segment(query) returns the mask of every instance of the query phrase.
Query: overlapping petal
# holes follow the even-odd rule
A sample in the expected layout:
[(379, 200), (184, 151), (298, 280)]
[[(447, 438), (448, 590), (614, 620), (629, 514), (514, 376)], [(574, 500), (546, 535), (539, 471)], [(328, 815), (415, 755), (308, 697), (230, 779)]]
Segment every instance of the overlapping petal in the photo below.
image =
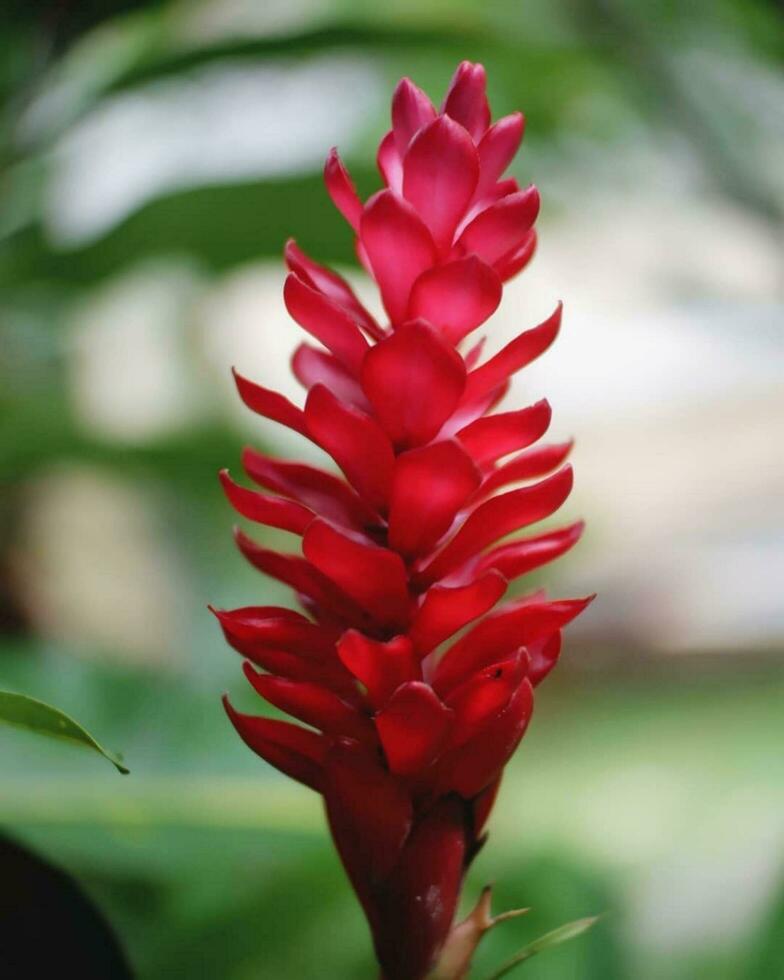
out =
[(409, 681), (398, 688), (383, 707), (375, 716), (375, 723), (390, 770), (400, 775), (415, 775), (430, 766), (440, 754), (447, 741), (453, 714), (442, 702), (430, 685), (420, 681)]
[(517, 112), (500, 119), (485, 132), (478, 145), (478, 153), (480, 164), (480, 177), (476, 192), (477, 197), (482, 197), (489, 192), (500, 178), (516, 153), (522, 140), (524, 128), (524, 116)]
[(445, 115), (439, 115), (413, 138), (403, 160), (403, 195), (429, 228), (437, 247), (444, 253), (451, 247), (455, 231), (475, 192), (479, 174), (479, 159), (475, 145), (465, 128)]
[(490, 123), (490, 110), (486, 95), (486, 74), (483, 65), (464, 61), (458, 67), (448, 89), (442, 108), (444, 113), (462, 125), (476, 142), (481, 140)]
[(533, 186), (501, 198), (475, 217), (462, 232), (457, 244), (462, 251), (475, 253), (486, 263), (492, 265), (520, 247), (524, 242), (538, 214), (540, 201), (537, 189)]
[(253, 521), (301, 535), (315, 516), (313, 511), (301, 504), (281, 497), (263, 494), (240, 486), (231, 479), (227, 470), (221, 470), (220, 477), (225, 494), (232, 505), (241, 515)]
[(548, 637), (565, 626), (585, 609), (592, 597), (583, 599), (540, 601), (519, 600), (505, 604), (489, 615), (462, 637), (446, 652), (435, 670), (432, 681), (434, 687), (444, 698), (463, 680), (483, 667), (497, 662), (529, 644)]
[(373, 726), (369, 718), (354, 705), (343, 699), (320, 684), (259, 673), (246, 662), (245, 674), (255, 690), (271, 704), (307, 724), (319, 729), (326, 734), (343, 736), (367, 742), (373, 742)]
[(502, 291), (501, 280), (495, 271), (474, 254), (426, 270), (413, 284), (409, 302), (408, 315), (412, 318), (422, 318), (439, 328), (450, 343), (457, 344), (469, 333), (486, 321), (499, 306)]
[(224, 707), (233, 725), (244, 742), (255, 752), (280, 771), (319, 792), (323, 792), (323, 761), (328, 744), (324, 736), (286, 722), (240, 713), (233, 708), (228, 699), (224, 697)]
[(390, 190), (380, 192), (370, 199), (365, 206), (360, 223), (360, 240), (372, 272), (379, 287), (384, 306), (394, 327), (406, 318), (411, 288), (418, 277), (437, 262), (438, 254), (432, 235), (413, 207)]
[(242, 457), (243, 467), (250, 478), (260, 485), (299, 502), (316, 513), (340, 525), (362, 529), (378, 523), (378, 516), (345, 481), (334, 475), (307, 464), (291, 462), (273, 458), (246, 447)]
[(346, 281), (332, 270), (317, 263), (299, 248), (293, 239), (289, 239), (283, 251), (287, 267), (303, 281), (335, 302), (353, 317), (358, 324), (372, 337), (378, 339), (384, 335), (384, 331), (356, 296), (354, 292)]
[(396, 458), (393, 469), (389, 513), (389, 545), (405, 556), (412, 557), (428, 552), (450, 528), (457, 514), (480, 484), (481, 479), (478, 469), (464, 448), (455, 440), (445, 440), (403, 453)]
[(308, 429), (303, 411), (298, 408), (283, 395), (270, 389), (265, 388), (243, 377), (235, 369), (233, 373), (238, 392), (243, 402), (253, 411), (269, 419), (292, 429), (304, 435), (308, 435)]
[(351, 316), (329, 297), (308, 285), (292, 272), (287, 278), (284, 287), (284, 301), (290, 314), (301, 326), (324, 344), (354, 375), (358, 374), (364, 357), (368, 349), (368, 342)]
[(459, 431), (457, 437), (478, 465), (485, 466), (511, 453), (529, 446), (546, 432), (551, 418), (551, 409), (547, 400), (542, 400), (529, 407), (516, 411), (481, 417)]
[(423, 656), (468, 624), (493, 608), (507, 590), (507, 577), (491, 566), (467, 585), (451, 587), (436, 584), (428, 590), (420, 607), (415, 614), (409, 630), (409, 635), (417, 652)]
[(366, 412), (369, 406), (363, 391), (355, 376), (335, 357), (326, 351), (320, 350), (304, 343), (295, 350), (292, 359), (292, 369), (295, 376), (307, 391), (319, 384), (325, 387), (342, 402), (349, 404)]
[(329, 153), (325, 166), (324, 175), (326, 188), (334, 204), (354, 230), (358, 231), (362, 209), (362, 205), (352, 181), (335, 148)]
[(340, 401), (322, 385), (316, 385), (309, 393), (305, 409), (306, 430), (313, 440), (328, 452), (343, 471), (349, 481), (367, 504), (377, 510), (385, 510), (395, 459), (390, 442), (380, 425), (370, 416)]
[(463, 400), (472, 402), (493, 391), (512, 376), (543, 353), (555, 341), (561, 322), (562, 308), (560, 303), (555, 312), (538, 326), (522, 333), (486, 362), (469, 373)]
[(453, 347), (440, 337), (433, 327), (423, 321), (415, 321), (406, 324), (372, 348), (363, 362), (361, 378), (363, 389), (388, 437), (399, 451), (428, 443), (438, 432), (457, 406), (464, 389), (466, 374), (464, 363)]
[(402, 635), (385, 642), (373, 639), (356, 630), (349, 630), (340, 639), (337, 646), (338, 654), (342, 663), (363, 686), (372, 705), (377, 708), (383, 707), (395, 691), (407, 681), (420, 680), (422, 676), (420, 666), (409, 637)]
[(544, 519), (554, 513), (563, 503), (571, 490), (573, 479), (571, 467), (567, 466), (557, 473), (535, 485), (508, 492), (484, 501), (472, 512), (454, 536), (443, 548), (420, 572), (420, 580), (430, 582), (443, 578), (486, 547), (512, 531)]
[(338, 529), (318, 517), (308, 527), (303, 539), (303, 552), (310, 563), (381, 624), (390, 628), (405, 628), (410, 617), (411, 600), (408, 589), (408, 579), (403, 561), (396, 552), (379, 546), (353, 532)]
[(434, 120), (436, 116), (435, 110), (428, 96), (408, 78), (403, 78), (393, 94), (391, 115), (395, 146), (400, 160), (404, 158), (412, 139), (424, 127)]
[(583, 522), (577, 522), (568, 527), (521, 539), (500, 546), (483, 555), (477, 566), (477, 571), (495, 570), (510, 581), (556, 559), (572, 548), (581, 537), (584, 527)]

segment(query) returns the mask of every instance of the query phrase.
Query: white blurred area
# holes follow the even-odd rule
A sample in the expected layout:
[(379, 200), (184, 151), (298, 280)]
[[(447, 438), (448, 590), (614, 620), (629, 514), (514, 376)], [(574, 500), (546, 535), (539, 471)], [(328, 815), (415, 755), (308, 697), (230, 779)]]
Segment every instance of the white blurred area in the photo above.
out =
[(554, 433), (575, 436), (576, 489), (571, 507), (588, 517), (589, 532), (567, 567), (562, 585), (570, 591), (598, 591), (601, 596), (573, 633), (662, 651), (740, 651), (774, 647), (784, 634), (784, 616), (779, 585), (784, 579), (784, 457), (779, 449), (784, 433), (784, 344), (780, 241), (766, 222), (723, 202), (669, 196), (612, 200), (605, 195), (585, 204), (578, 214), (544, 231), (541, 252), (533, 266), (506, 293), (498, 340), (545, 315), (555, 296), (565, 298), (564, 328), (555, 346), (517, 381), (526, 398), (546, 394), (554, 406)]
[[(572, 630), (587, 643), (662, 652), (760, 652), (784, 639), (784, 611), (778, 594), (784, 577), (784, 388), (782, 256), (780, 238), (767, 219), (710, 193), (677, 148), (643, 143), (606, 147), (607, 175), (594, 181), (603, 157), (592, 148), (592, 173), (578, 152), (553, 174), (529, 156), (523, 162), (544, 193), (540, 251), (531, 267), (506, 289), (502, 307), (487, 326), (488, 353), (549, 314), (558, 299), (565, 301), (564, 328), (554, 348), (519, 378), (507, 404), (524, 404), (546, 395), (554, 407), (553, 438), (575, 436), (576, 489), (561, 518), (586, 517), (589, 530), (579, 549), (561, 564), (556, 586), (562, 595), (599, 591), (600, 599)], [(176, 186), (312, 169), (333, 142), (350, 149), (381, 105), (378, 70), (365, 62), (319, 57), (297, 64), (258, 68), (214, 67), (210, 73), (111, 101), (74, 128), (60, 149), (48, 208), (52, 234), (59, 240), (85, 240), (104, 230), (144, 199)], [(71, 397), (84, 428), (99, 438), (131, 444), (195, 426), (218, 415), (275, 452), (318, 459), (321, 454), (304, 440), (253, 416), (238, 402), (230, 376), (230, 366), (298, 401), (303, 397), (289, 370), (289, 355), (301, 337), (282, 305), (283, 264), (253, 263), (212, 280), (173, 256), (103, 284), (72, 313), (69, 356)], [(352, 269), (347, 274), (378, 312), (371, 285)]]
[(80, 653), (90, 651), (99, 658), (167, 669), (183, 665), (186, 575), (170, 540), (154, 491), (88, 464), (60, 464), (41, 474), (29, 488), (20, 537), (24, 542), (15, 562), (21, 595), (29, 597), (28, 615), (36, 622), (40, 635), (68, 645)]
[(353, 135), (382, 98), (380, 79), (367, 58), (325, 55), (300, 64), (283, 60), (263, 65), (231, 61), (202, 68), (169, 81), (159, 82), (109, 98), (69, 130), (56, 149), (56, 164), (47, 199), (46, 218), (48, 233), (54, 242), (67, 247), (95, 239), (147, 201), (163, 193), (204, 184), (309, 172), (320, 168), (327, 148), (337, 142), (350, 148)]

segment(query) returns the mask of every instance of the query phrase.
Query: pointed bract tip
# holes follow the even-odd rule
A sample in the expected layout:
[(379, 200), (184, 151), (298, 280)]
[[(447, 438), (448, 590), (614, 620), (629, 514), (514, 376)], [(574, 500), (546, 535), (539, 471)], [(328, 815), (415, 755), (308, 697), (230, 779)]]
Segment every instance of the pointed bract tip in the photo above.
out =
[(393, 100), (401, 95), (410, 93), (415, 94), (421, 91), (409, 76), (402, 76), (398, 82), (393, 92)]
[(249, 660), (244, 660), (242, 666), (243, 672), (245, 677), (257, 693), (261, 694), (262, 693), (258, 686), (258, 681), (264, 674), (256, 669)]

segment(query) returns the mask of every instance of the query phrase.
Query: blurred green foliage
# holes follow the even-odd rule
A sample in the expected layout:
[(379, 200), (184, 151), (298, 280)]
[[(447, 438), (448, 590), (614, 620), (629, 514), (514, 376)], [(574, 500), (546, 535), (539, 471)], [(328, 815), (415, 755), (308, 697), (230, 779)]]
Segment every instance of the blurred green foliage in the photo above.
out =
[[(287, 6), (273, 3), (245, 29), (193, 31), (211, 3), (7, 4), (0, 15), (0, 377), (0, 480), (4, 489), (0, 509), (0, 683), (62, 705), (124, 751), (133, 775), (118, 788), (111, 772), (95, 773), (90, 761), (15, 733), (0, 736), (0, 823), (74, 874), (114, 923), (140, 978), (367, 978), (373, 972), (364, 923), (327, 840), (318, 802), (256, 760), (228, 730), (217, 697), (225, 686), (240, 703), (253, 704), (204, 607), (208, 600), (227, 605), (275, 598), (234, 555), (214, 472), (237, 457), (242, 435), (205, 392), (205, 410), (180, 431), (124, 442), (103, 438), (78, 419), (69, 385), (69, 325), (77, 305), (145, 263), (175, 256), (210, 284), (260, 258), (277, 258), (289, 234), (321, 260), (352, 263), (351, 241), (323, 192), (317, 169), (203, 182), (152, 194), (91, 239), (69, 244), (52, 233), (49, 209), (64, 137), (113, 99), (193, 75), (209, 65), (306, 64), (320, 53), (366, 57), (388, 86), (405, 73), (434, 93), (442, 90), (456, 61), (470, 57), (487, 63), (494, 109), (501, 114), (523, 105), (529, 121), (520, 178), (536, 173), (548, 208), (557, 209), (559, 180), (578, 182), (597, 153), (601, 167), (623, 140), (678, 138), (711, 188), (776, 221), (782, 206), (758, 153), (764, 119), (750, 118), (740, 93), (716, 92), (707, 77), (691, 74), (684, 54), (696, 49), (777, 72), (784, 50), (779, 4), (738, 0), (695, 0), (687, 5), (653, 0), (562, 0), (362, 3), (350, 0)], [(709, 684), (676, 684), (669, 676), (624, 680), (608, 674), (556, 680), (540, 700), (535, 724), (509, 775), (488, 846), (472, 872), (468, 896), (496, 877), (496, 908), (531, 905), (532, 915), (496, 930), (480, 953), (476, 976), (487, 974), (528, 941), (569, 919), (604, 912), (593, 932), (526, 965), (529, 980), (772, 980), (784, 970), (782, 899), (753, 936), (714, 927), (671, 950), (640, 930), (639, 892), (656, 873), (691, 849), (704, 860), (744, 828), (709, 821), (733, 796), (767, 815), (783, 806), (781, 678), (722, 675)], [(170, 659), (163, 641), (156, 661), (140, 665), (101, 644), (42, 634), (19, 589), (18, 534), (32, 486), (59, 466), (86, 466), (150, 494), (159, 520), (158, 543), (176, 560), (185, 586), (170, 609), (182, 656)], [(367, 122), (348, 155), (360, 189), (373, 190), (372, 151), (386, 123), (382, 115)], [(662, 895), (668, 921), (682, 897)]]

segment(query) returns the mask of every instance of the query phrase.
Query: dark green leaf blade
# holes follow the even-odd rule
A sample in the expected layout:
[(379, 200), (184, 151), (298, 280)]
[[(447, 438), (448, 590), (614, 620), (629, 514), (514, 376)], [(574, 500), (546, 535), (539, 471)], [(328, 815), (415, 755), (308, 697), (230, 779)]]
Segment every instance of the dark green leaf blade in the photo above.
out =
[(599, 916), (594, 916), (572, 921), (545, 934), (530, 943), (511, 958), (496, 971), (487, 978), (487, 980), (499, 980), (511, 972), (516, 966), (543, 951), (561, 944), (586, 932), (598, 921)]
[(66, 871), (0, 832), (0, 866), (3, 870), (3, 887), (0, 893), (0, 948), (2, 952), (3, 977), (48, 977), (56, 974), (52, 966), (54, 950), (59, 973), (83, 979), (110, 977), (114, 980), (133, 980), (132, 971), (119, 939), (104, 915)]
[(62, 711), (43, 702), (28, 696), (6, 691), (0, 691), (0, 721), (41, 734), (62, 739), (91, 748), (98, 752), (114, 765), (120, 773), (128, 775), (129, 771), (123, 764), (119, 757), (104, 748), (80, 725)]

